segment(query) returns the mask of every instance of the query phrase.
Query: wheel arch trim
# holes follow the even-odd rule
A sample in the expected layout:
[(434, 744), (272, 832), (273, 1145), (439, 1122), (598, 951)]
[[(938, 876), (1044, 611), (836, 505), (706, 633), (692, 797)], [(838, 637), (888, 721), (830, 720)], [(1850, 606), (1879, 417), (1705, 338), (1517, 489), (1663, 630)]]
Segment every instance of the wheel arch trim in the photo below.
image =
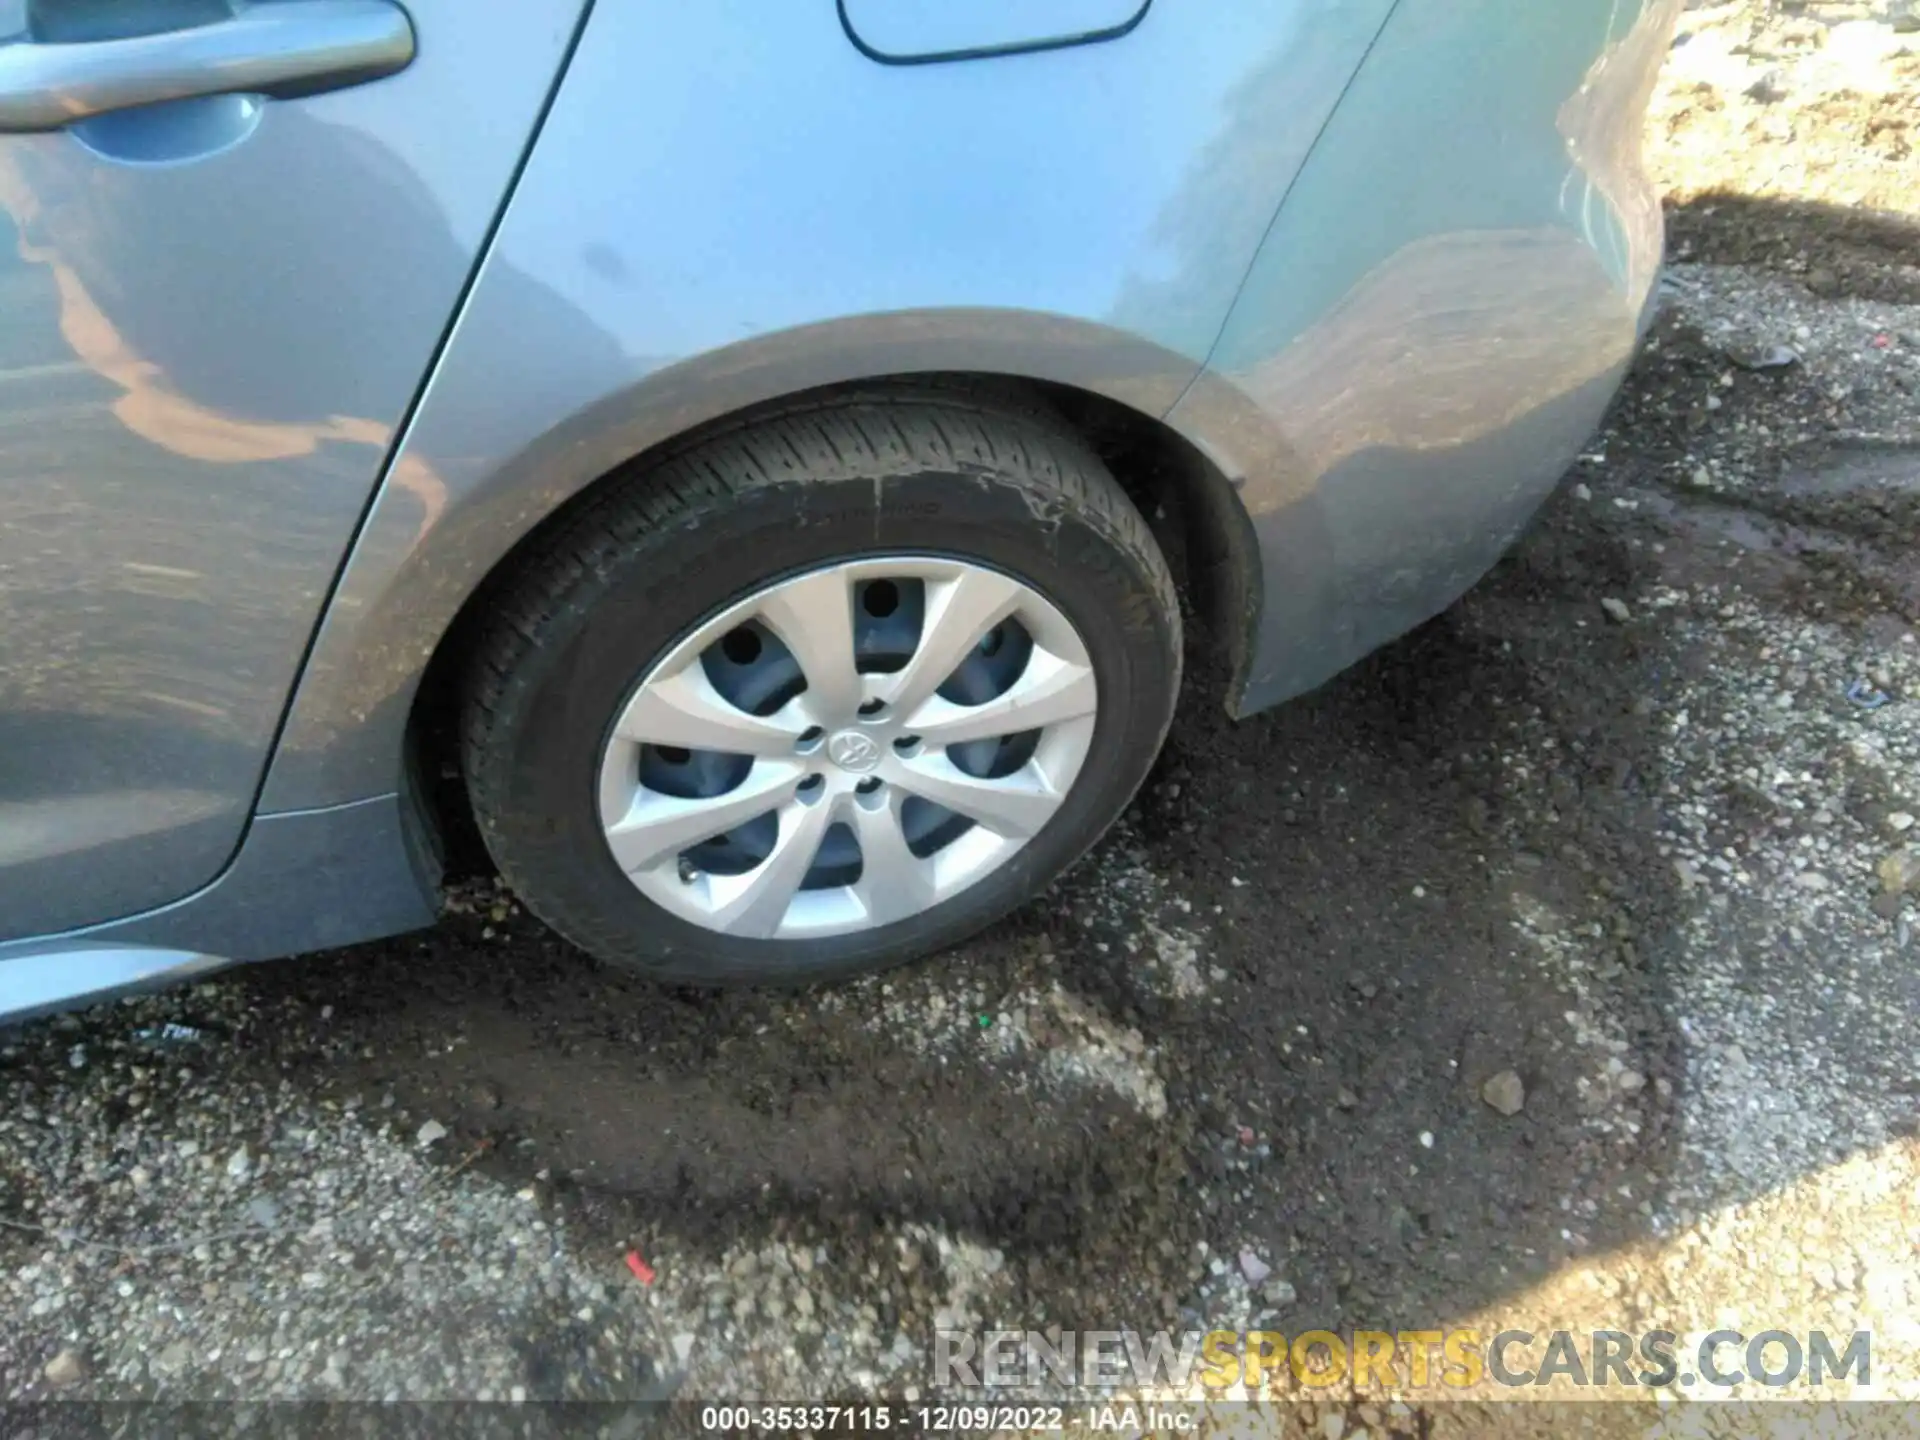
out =
[[(421, 679), (459, 616), (487, 580), (543, 524), (594, 484), (687, 438), (810, 391), (865, 382), (958, 373), (1056, 386), (1091, 394), (1159, 427), (1200, 371), (1200, 361), (1107, 325), (1032, 310), (968, 309), (889, 312), (809, 325), (754, 338), (646, 372), (637, 359), (632, 374), (573, 405), (516, 406), (501, 395), (515, 377), (496, 374), (487, 385), (432, 383), (349, 556), (296, 691), (260, 799), (262, 813), (309, 809), (392, 791), (405, 760), (407, 731)], [(1230, 484), (1222, 479), (1206, 511), (1209, 523), (1246, 525)], [(423, 426), (439, 437), (459, 436), (469, 423), (492, 439), (465, 457), (444, 440), (421, 444)], [(1219, 464), (1219, 448), (1182, 436), (1202, 464)], [(506, 443), (494, 405), (517, 412)], [(1240, 576), (1237, 591), (1258, 596), (1254, 577)], [(1243, 562), (1252, 548), (1229, 544), (1225, 552)]]

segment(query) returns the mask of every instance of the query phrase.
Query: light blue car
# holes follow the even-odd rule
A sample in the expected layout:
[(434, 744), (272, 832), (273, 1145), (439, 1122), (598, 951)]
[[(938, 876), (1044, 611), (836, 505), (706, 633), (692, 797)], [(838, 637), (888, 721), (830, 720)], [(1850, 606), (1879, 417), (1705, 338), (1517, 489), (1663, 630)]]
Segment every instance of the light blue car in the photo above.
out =
[(1154, 762), (1180, 689), (1183, 611), (1229, 654), (1236, 714), (1298, 695), (1454, 601), (1515, 538), (1597, 423), (1633, 354), (1661, 263), (1661, 209), (1640, 165), (1640, 125), (1679, 0), (514, 0), (0, 0), (0, 928), (0, 1018), (98, 998), (222, 965), (355, 942), (434, 922), (445, 791), (459, 792), (501, 873), (531, 910), (593, 955), (677, 982), (812, 983), (950, 946), (1043, 889), (1113, 822)]

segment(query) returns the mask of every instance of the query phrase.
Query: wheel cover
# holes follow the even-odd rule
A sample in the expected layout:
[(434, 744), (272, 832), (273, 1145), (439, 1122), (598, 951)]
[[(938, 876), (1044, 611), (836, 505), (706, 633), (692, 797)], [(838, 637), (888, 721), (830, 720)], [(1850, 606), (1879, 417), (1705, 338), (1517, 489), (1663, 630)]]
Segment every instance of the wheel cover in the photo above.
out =
[(1017, 854), (1056, 814), (1084, 766), (1095, 728), (1098, 686), (1086, 648), (1068, 619), (1038, 591), (998, 571), (947, 557), (862, 557), (773, 582), (690, 631), (646, 675), (617, 716), (598, 768), (598, 813), (611, 855), (632, 883), (655, 904), (703, 928), (744, 938), (801, 939), (857, 932), (913, 918), (975, 884)]

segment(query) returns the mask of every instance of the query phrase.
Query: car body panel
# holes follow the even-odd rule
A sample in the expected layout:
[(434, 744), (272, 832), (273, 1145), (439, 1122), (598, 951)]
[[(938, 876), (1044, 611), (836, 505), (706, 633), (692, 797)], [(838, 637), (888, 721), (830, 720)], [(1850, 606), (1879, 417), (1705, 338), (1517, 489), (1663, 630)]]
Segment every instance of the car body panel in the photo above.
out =
[(182, 965), (199, 974), (223, 964), (320, 950), (430, 925), (438, 913), (439, 862), (429, 834), (409, 794), (396, 794), (329, 809), (256, 818), (231, 866), (191, 896), (141, 914), (67, 932), (0, 943), (0, 1022), (58, 1005), (62, 989), (75, 1002), (146, 987), (151, 979), (180, 978)]
[(1677, 16), (1678, 2), (1481, 0), (1476, 23), (1463, 25), (1457, 0), (1402, 0), (1308, 163), (1259, 254), (1202, 379), (1168, 417), (1234, 479), (1262, 556), (1237, 708), (1252, 712), (1309, 689), (1453, 602), (1501, 556), (1595, 430), (1628, 365), (1656, 290), (1663, 230), (1659, 198), (1641, 163), (1643, 117)]
[(170, 901), (210, 881), (235, 854), (306, 648), (340, 564), (489, 233), (574, 32), (581, 0), (528, 0), (476, 26), (453, 0), (413, 0), (411, 14), (428, 39), (407, 71), (376, 83), (279, 103), (226, 96), (98, 117), (66, 132), (0, 138), (0, 696), (0, 938), (66, 929)]
[(1160, 416), (1198, 373), (1284, 194), (1390, 7), (1388, 0), (1293, 0), (1252, 8), (1156, 4), (1129, 34), (1111, 43), (935, 67), (878, 65), (848, 45), (830, 8), (721, 0), (690, 7), (656, 1), (596, 9), (454, 336), (356, 548), (298, 694), (262, 800), (267, 809), (319, 807), (393, 789), (409, 709), (422, 669), (467, 595), (533, 525), (620, 462), (703, 421), (813, 385), (920, 371), (978, 370), (1069, 382)]

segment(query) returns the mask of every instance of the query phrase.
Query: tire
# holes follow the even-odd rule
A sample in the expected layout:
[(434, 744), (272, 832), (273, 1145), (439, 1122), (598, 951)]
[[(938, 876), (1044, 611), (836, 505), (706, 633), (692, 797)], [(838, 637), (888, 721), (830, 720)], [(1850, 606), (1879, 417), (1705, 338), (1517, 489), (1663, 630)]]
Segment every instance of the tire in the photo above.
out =
[[(799, 406), (698, 440), (645, 470), (613, 477), (536, 541), (493, 600), (465, 693), (460, 740), (465, 779), (483, 840), (503, 877), (533, 912), (591, 955), (674, 984), (812, 984), (896, 965), (955, 944), (1040, 892), (1102, 836), (1150, 771), (1172, 716), (1180, 680), (1181, 622), (1172, 577), (1143, 519), (1090, 448), (1048, 412), (965, 392), (908, 389), (847, 395)], [(772, 583), (865, 557), (902, 555), (963, 563), (1017, 581), (1063, 614), (1083, 643), (1100, 695), (1078, 770), (1050, 819), (994, 870), (918, 913), (847, 934), (757, 938), (706, 927), (655, 903), (617, 862), (602, 821), (604, 773), (622, 710), (682, 639)]]

